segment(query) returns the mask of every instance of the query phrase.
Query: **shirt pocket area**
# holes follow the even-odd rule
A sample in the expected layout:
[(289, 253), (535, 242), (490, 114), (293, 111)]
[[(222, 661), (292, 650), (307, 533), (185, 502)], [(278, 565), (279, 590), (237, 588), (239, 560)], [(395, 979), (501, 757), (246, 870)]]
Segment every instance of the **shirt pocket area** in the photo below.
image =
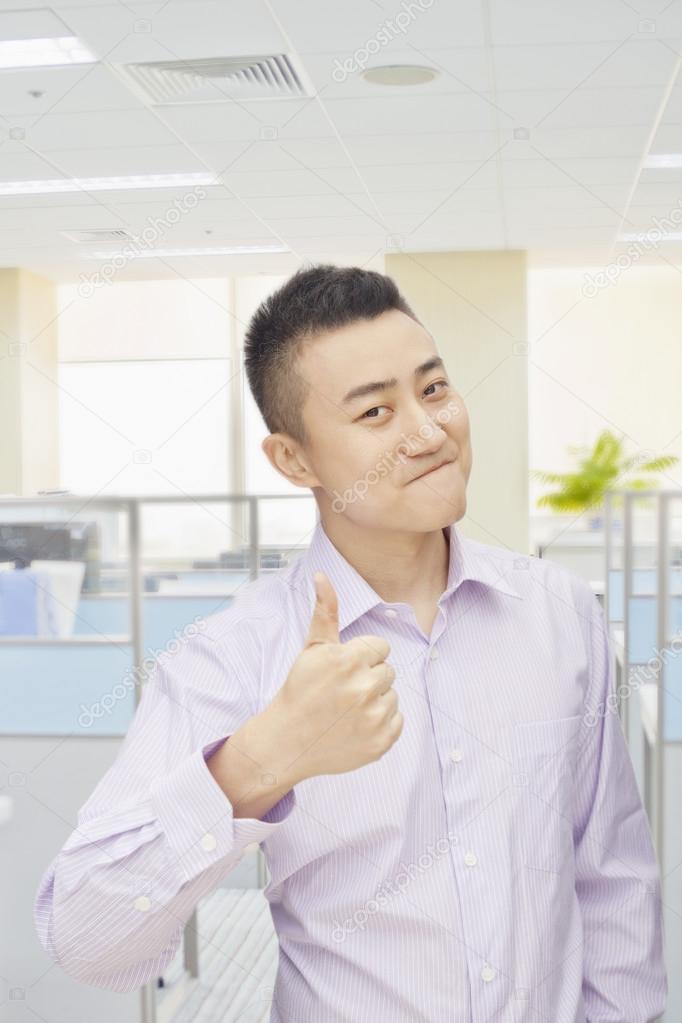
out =
[(522, 862), (529, 868), (560, 875), (573, 861), (573, 790), (576, 766), (577, 744), (581, 715), (566, 718), (518, 722), (512, 726), (513, 785), (517, 794), (516, 819), (511, 823), (515, 830)]

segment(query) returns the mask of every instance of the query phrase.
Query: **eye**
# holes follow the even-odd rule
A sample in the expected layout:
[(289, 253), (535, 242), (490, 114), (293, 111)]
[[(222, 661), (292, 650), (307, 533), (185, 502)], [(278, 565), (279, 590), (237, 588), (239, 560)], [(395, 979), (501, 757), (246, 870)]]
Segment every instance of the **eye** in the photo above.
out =
[(372, 418), (378, 418), (378, 417), (370, 414), (381, 408), (386, 408), (389, 406), (375, 406), (363, 414), (359, 419)]
[[(381, 417), (375, 415), (371, 415), (379, 409), (384, 408), (388, 408), (388, 406), (376, 406), (366, 411), (362, 416), (359, 417), (360, 420), (367, 419), (376, 419)], [(444, 380), (440, 380), (432, 383), (425, 389), (424, 393), (426, 396), (428, 391), (440, 384), (447, 390), (449, 386), (448, 382)]]
[(438, 384), (442, 384), (445, 389), (447, 389), (449, 385), (447, 381), (443, 380), (441, 380), (433, 383), (429, 385), (426, 389), (425, 393), (433, 387), (437, 386)]

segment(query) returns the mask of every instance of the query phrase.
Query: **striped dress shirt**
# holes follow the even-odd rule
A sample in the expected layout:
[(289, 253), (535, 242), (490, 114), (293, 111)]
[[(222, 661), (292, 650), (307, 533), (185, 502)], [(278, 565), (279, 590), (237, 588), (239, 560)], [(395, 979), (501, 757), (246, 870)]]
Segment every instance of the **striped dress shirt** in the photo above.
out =
[[(116, 759), (79, 812), (77, 825), (44, 874), (35, 899), (35, 920), (41, 944), (66, 973), (89, 984), (124, 993), (160, 975), (180, 946), (183, 926), (199, 900), (217, 887), (254, 841), (263, 848), (270, 875), (265, 891), (280, 947), (270, 1021), (279, 1023), (648, 1023), (662, 1012), (667, 991), (658, 865), (620, 722), (614, 710), (612, 656), (601, 607), (586, 583), (559, 565), (467, 539), (453, 524), (443, 530), (450, 546), (448, 576), (430, 635), (425, 635), (408, 603), (386, 603), (336, 549), (318, 521), (309, 547), (290, 565), (246, 584), (229, 607), (210, 616), (173, 656), (159, 657)], [(352, 772), (312, 777), (297, 784), (260, 819), (233, 818), (232, 805), (207, 768), (206, 757), (273, 698), (305, 643), (314, 603), (314, 571), (326, 573), (338, 594), (341, 642), (369, 632), (387, 638), (404, 725), (398, 740), (382, 758)]]

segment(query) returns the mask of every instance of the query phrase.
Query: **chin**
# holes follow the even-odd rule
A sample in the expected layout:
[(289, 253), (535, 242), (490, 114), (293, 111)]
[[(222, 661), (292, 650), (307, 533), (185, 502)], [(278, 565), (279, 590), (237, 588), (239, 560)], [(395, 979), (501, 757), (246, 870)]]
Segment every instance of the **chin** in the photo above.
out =
[(440, 500), (433, 494), (433, 500), (426, 500), (419, 506), (415, 506), (406, 516), (407, 528), (416, 532), (427, 532), (441, 529), (461, 519), (466, 512), (466, 497), (456, 494), (450, 497)]

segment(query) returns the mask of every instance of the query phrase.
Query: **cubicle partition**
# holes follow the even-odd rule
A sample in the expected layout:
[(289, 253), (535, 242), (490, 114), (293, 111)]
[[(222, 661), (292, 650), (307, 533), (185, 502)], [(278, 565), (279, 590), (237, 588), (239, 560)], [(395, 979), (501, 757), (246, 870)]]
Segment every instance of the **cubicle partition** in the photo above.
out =
[[(619, 709), (652, 831), (662, 875), (663, 906), (669, 966), (682, 950), (682, 809), (679, 782), (682, 772), (682, 490), (615, 490), (606, 495), (606, 574), (605, 612), (618, 663), (617, 690)], [(682, 1019), (682, 977), (671, 967), (669, 1007), (665, 1019)]]
[[(2, 952), (4, 971), (14, 977), (13, 992), (52, 1020), (71, 1019), (74, 999), (102, 1023), (167, 1023), (201, 973), (201, 941), (194, 914), (185, 927), (183, 947), (163, 978), (130, 996), (77, 986), (47, 961), (34, 932), (31, 908), (40, 875), (75, 825), (78, 810), (113, 760), (131, 722), (155, 657), (199, 621), (230, 606), (238, 589), (262, 573), (280, 568), (307, 547), (318, 516), (311, 494), (291, 495), (212, 495), (133, 497), (62, 496), (0, 499), (0, 742), (14, 811), (3, 829), (2, 902), (13, 907), (12, 943), (6, 930)], [(264, 859), (257, 849), (226, 880), (227, 887), (260, 888), (266, 883)]]

